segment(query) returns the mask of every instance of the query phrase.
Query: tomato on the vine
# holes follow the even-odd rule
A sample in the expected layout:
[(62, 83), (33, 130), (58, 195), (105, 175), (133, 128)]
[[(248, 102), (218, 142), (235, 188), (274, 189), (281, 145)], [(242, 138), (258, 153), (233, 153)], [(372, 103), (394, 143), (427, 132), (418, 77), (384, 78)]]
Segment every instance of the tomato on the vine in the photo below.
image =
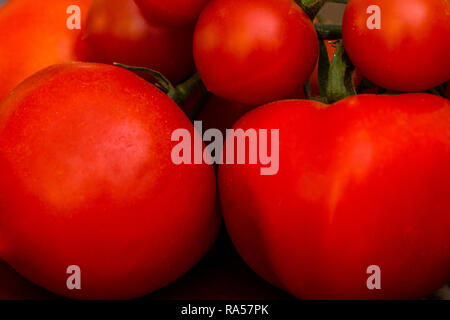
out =
[[(26, 80), (6, 98), (0, 109), (0, 256), (25, 277), (55, 293), (73, 298), (91, 299), (128, 298), (137, 297), (163, 287), (184, 274), (206, 253), (216, 236), (220, 222), (215, 210), (216, 183), (213, 167), (206, 165), (175, 165), (171, 158), (172, 146), (171, 136), (175, 129), (184, 128), (193, 134), (197, 134), (189, 120), (173, 101), (154, 86), (125, 69), (101, 64), (74, 63), (49, 67)], [(70, 290), (66, 283), (69, 276), (66, 271), (69, 266), (79, 266), (81, 290)]]
[(43, 1), (27, 0), (15, 0), (6, 2), (0, 9), (0, 101), (16, 86), (26, 78), (36, 72), (53, 64), (85, 59), (87, 55), (87, 48), (81, 40), (82, 30), (75, 29), (71, 30), (67, 27), (67, 19), (71, 18), (67, 12), (69, 7), (75, 5), (80, 8), (81, 18), (81, 28), (83, 29), (87, 11), (92, 0), (47, 0)]
[(294, 93), (308, 78), (314, 69), (318, 55), (318, 38), (312, 23), (300, 7), (292, 0), (213, 0), (204, 9), (197, 23), (194, 38), (194, 57), (198, 71), (208, 90), (224, 99), (238, 102), (249, 105), (258, 105), (286, 97)]
[[(450, 77), (450, 25), (449, 20), (450, 2), (446, 0), (395, 0), (350, 0), (346, 8), (343, 23), (343, 39), (346, 50), (355, 67), (367, 78), (374, 83), (386, 89), (398, 91), (419, 91), (433, 88), (447, 81)], [(375, 25), (378, 19), (381, 25)]]
[(116, 62), (134, 66), (145, 67), (158, 71), (175, 83), (183, 80), (194, 72), (195, 68), (192, 53), (192, 42), (194, 26), (172, 27), (162, 26), (145, 20), (133, 0), (95, 0), (89, 12), (84, 39), (88, 44), (92, 52), (89, 60), (97, 62), (108, 63)]
[[(350, 97), (328, 107), (316, 101), (292, 100), (277, 102), (250, 111), (234, 125), (234, 129), (262, 128), (279, 130), (279, 174), (268, 176), (261, 175), (261, 169), (267, 165), (224, 164), (219, 167), (219, 191), (224, 219), (233, 242), (244, 259), (253, 269), (267, 280), (300, 298), (315, 299), (393, 299), (422, 298), (449, 280), (450, 260), (450, 165), (450, 104), (448, 100), (437, 96), (417, 93), (394, 96), (362, 95)], [(380, 268), (380, 290), (367, 286), (374, 265)]]
[(163, 0), (165, 1), (157, 0), (133, 0), (141, 10), (144, 16), (150, 21), (158, 21), (163, 24), (172, 25), (183, 25), (195, 22), (202, 10), (210, 0)]

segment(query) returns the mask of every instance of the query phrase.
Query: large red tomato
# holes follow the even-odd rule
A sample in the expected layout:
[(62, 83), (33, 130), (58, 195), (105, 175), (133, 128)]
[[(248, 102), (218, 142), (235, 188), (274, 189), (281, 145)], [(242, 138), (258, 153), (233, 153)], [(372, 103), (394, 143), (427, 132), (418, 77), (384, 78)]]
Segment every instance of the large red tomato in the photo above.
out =
[(148, 20), (153, 21), (157, 20), (164, 24), (173, 25), (183, 25), (193, 23), (198, 17), (209, 0), (163, 0), (165, 1), (157, 0), (134, 0), (136, 4), (140, 7), (144, 15)]
[[(267, 280), (300, 298), (315, 299), (340, 299), (417, 298), (425, 296), (449, 280), (450, 258), (450, 105), (448, 100), (428, 94), (408, 94), (399, 96), (360, 95), (346, 99), (328, 107), (318, 102), (302, 100), (278, 102), (250, 111), (234, 125), (235, 129), (279, 129), (279, 171), (277, 175), (261, 176), (260, 165), (221, 165), (219, 169), (219, 189), (224, 218), (231, 237), (241, 255), (252, 268)], [(368, 290), (367, 281), (373, 273), (369, 266), (381, 267), (381, 290)]]
[[(446, 0), (350, 0), (346, 8), (343, 24), (343, 39), (348, 55), (358, 70), (371, 81), (378, 85), (387, 89), (401, 91), (418, 91), (433, 88), (447, 81), (450, 77), (450, 25), (449, 20), (450, 2)], [(380, 12), (380, 29), (369, 29), (368, 25), (372, 27), (371, 16)]]
[(86, 49), (81, 40), (81, 31), (77, 29), (69, 30), (66, 20), (72, 16), (66, 12), (71, 5), (77, 5), (81, 12), (81, 27), (84, 28), (84, 23), (91, 0), (47, 0), (43, 1), (27, 0), (10, 0), (0, 10), (0, 101), (17, 85), (27, 77), (40, 70), (53, 64), (78, 60), (84, 60), (86, 56)]
[(287, 97), (292, 94), (306, 81), (313, 71), (318, 55), (318, 40), (313, 25), (301, 8), (292, 0), (212, 0), (202, 12), (197, 24), (194, 37), (194, 57), (200, 75), (206, 86), (210, 91), (224, 99), (238, 102), (249, 105), (256, 105)]
[(190, 25), (177, 28), (162, 26), (145, 20), (133, 0), (95, 0), (89, 12), (84, 38), (92, 49), (93, 55), (89, 58), (95, 62), (110, 63), (117, 62), (134, 66), (145, 67), (159, 71), (174, 82), (179, 82), (194, 73), (195, 68), (192, 53), (192, 42), (194, 26)]
[[(166, 285), (181, 276), (197, 262), (212, 244), (219, 226), (219, 216), (213, 212), (215, 202), (215, 177), (213, 167), (205, 165), (174, 165), (171, 159), (171, 135), (175, 129), (184, 128), (193, 133), (193, 126), (175, 103), (153, 86), (129, 71), (107, 65), (79, 63), (53, 66), (38, 73), (21, 84), (0, 107), (0, 255), (25, 277), (55, 293), (74, 298), (128, 298), (143, 295)], [(81, 290), (67, 290), (66, 281), (69, 276), (66, 271), (71, 264), (81, 267)]]

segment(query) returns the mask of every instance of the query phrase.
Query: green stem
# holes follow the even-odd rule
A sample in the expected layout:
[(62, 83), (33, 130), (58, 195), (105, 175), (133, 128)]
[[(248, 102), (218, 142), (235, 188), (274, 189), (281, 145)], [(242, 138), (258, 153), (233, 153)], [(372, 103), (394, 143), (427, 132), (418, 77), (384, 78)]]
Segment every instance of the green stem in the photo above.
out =
[(310, 80), (308, 79), (304, 86), (304, 93), (307, 100), (311, 100), (312, 98), (310, 87)]
[(180, 84), (175, 87), (176, 95), (174, 99), (175, 102), (180, 103), (186, 101), (191, 95), (194, 90), (195, 89), (202, 83), (200, 77), (198, 73), (196, 73), (190, 78), (184, 82)]
[(315, 17), (324, 5), (326, 1), (327, 0), (293, 0), (304, 10), (311, 20), (314, 20)]
[(318, 23), (314, 23), (314, 26), (318, 35), (319, 39), (324, 40), (337, 40), (342, 39), (342, 27), (339, 25), (324, 24)]
[(356, 91), (354, 86), (352, 77), (354, 68), (350, 61), (346, 55), (343, 44), (341, 39), (337, 44), (336, 50), (332, 61), (330, 66), (329, 75), (327, 86), (327, 99), (329, 103), (333, 103), (343, 99), (349, 96), (355, 95)]
[(330, 62), (328, 54), (328, 51), (324, 41), (320, 41), (319, 43), (320, 47), (319, 61), (318, 68), (318, 76), (319, 88), (320, 96), (322, 97), (326, 97), (326, 92), (327, 88), (328, 78), (330, 67)]
[(349, 0), (294, 0), (307, 14), (310, 18), (312, 21), (327, 2), (336, 3), (347, 4)]
[(115, 66), (118, 66), (134, 72), (142, 72), (147, 73), (151, 75), (155, 78), (156, 82), (154, 85), (168, 95), (175, 103), (179, 104), (187, 100), (190, 96), (193, 91), (201, 82), (200, 75), (196, 74), (183, 83), (182, 83), (175, 87), (166, 77), (159, 72), (154, 70), (143, 67), (130, 66), (118, 63), (114, 63)]

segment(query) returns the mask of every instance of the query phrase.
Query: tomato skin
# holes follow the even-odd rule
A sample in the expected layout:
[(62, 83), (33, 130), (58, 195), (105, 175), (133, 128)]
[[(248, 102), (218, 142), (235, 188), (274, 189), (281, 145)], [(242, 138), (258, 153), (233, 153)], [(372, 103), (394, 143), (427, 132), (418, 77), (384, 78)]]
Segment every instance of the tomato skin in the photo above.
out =
[[(450, 2), (442, 0), (398, 0), (394, 1), (384, 0), (350, 0), (346, 8), (343, 23), (343, 39), (346, 50), (351, 60), (364, 76), (374, 83), (389, 90), (402, 91), (419, 91), (433, 88), (447, 81), (450, 77), (450, 42), (441, 40), (450, 38), (450, 25), (448, 21), (448, 13), (450, 9)], [(370, 15), (365, 12), (370, 5), (378, 5), (381, 10), (381, 30), (369, 30), (366, 24)]]
[(224, 99), (250, 105), (258, 105), (290, 96), (308, 79), (314, 69), (318, 56), (318, 39), (313, 25), (301, 8), (291, 0), (212, 0), (203, 11), (196, 26), (194, 37), (194, 57), (198, 71), (209, 91)]
[(159, 71), (176, 84), (194, 73), (195, 68), (192, 53), (193, 25), (185, 26), (178, 28), (162, 26), (145, 20), (133, 0), (95, 0), (89, 12), (84, 39), (89, 45), (92, 50), (92, 55), (89, 60), (96, 62), (109, 63), (117, 62), (134, 66), (145, 67)]
[[(192, 124), (175, 103), (155, 87), (130, 72), (120, 68), (98, 64), (77, 63), (54, 66), (40, 72), (17, 87), (0, 107), (0, 207), (0, 255), (21, 274), (41, 286), (61, 295), (79, 299), (109, 299), (137, 297), (155, 290), (177, 279), (193, 266), (203, 255), (214, 241), (219, 225), (219, 217), (215, 212), (215, 174), (212, 165), (174, 165), (171, 159), (172, 142), (170, 137), (174, 129), (183, 128), (194, 131)], [(81, 269), (82, 290), (68, 290), (66, 286), (66, 270), (69, 265), (78, 265)]]
[[(272, 176), (260, 176), (260, 165), (221, 165), (219, 169), (219, 190), (224, 219), (232, 240), (243, 258), (257, 272), (266, 279), (302, 299), (403, 299), (424, 297), (448, 281), (450, 266), (450, 167), (450, 105), (448, 100), (428, 94), (407, 94), (398, 96), (361, 95), (348, 98), (326, 108), (322, 103), (304, 100), (276, 102), (250, 111), (235, 124), (234, 128), (253, 128), (280, 129), (279, 174)], [(368, 290), (365, 284), (370, 275), (365, 272), (370, 265), (381, 266), (381, 290)]]
[(144, 16), (150, 21), (158, 21), (163, 24), (175, 26), (184, 25), (194, 23), (209, 0), (168, 0), (164, 1), (156, 0), (133, 0), (141, 10)]
[(70, 5), (77, 5), (81, 8), (82, 28), (84, 28), (85, 17), (92, 0), (48, 0), (44, 1), (22, 0), (15, 0), (6, 2), (0, 9), (0, 40), (2, 44), (0, 48), (0, 102), (16, 86), (27, 77), (40, 70), (54, 64), (79, 60), (84, 60), (87, 54), (87, 49), (81, 40), (81, 30), (69, 30), (66, 25), (66, 19), (71, 16), (65, 12)]

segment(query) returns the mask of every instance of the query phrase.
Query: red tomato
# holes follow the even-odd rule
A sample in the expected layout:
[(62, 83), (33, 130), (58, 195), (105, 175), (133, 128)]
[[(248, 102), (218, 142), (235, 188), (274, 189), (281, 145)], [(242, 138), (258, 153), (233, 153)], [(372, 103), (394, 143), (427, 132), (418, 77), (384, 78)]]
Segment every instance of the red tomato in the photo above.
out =
[(80, 7), (82, 20), (81, 27), (84, 28), (84, 22), (91, 0), (48, 0), (44, 1), (26, 0), (16, 0), (5, 3), (0, 10), (0, 101), (16, 86), (27, 77), (40, 70), (53, 64), (78, 60), (84, 60), (87, 54), (86, 49), (81, 40), (81, 30), (68, 30), (66, 21), (72, 15), (66, 13), (69, 6), (76, 5)]
[[(219, 191), (225, 222), (233, 242), (244, 259), (255, 271), (273, 283), (300, 298), (313, 299), (337, 299), (420, 298), (430, 293), (449, 280), (450, 255), (450, 105), (448, 100), (429, 94), (408, 94), (397, 96), (360, 95), (348, 98), (328, 107), (318, 102), (303, 100), (278, 102), (258, 108), (248, 113), (235, 124), (234, 128), (254, 128), (279, 129), (279, 171), (277, 175), (261, 176), (260, 171), (261, 165), (221, 165), (219, 169)], [(372, 265), (381, 267), (381, 290), (369, 290), (367, 286), (367, 268)]]
[(145, 17), (151, 21), (157, 20), (164, 24), (173, 25), (183, 25), (192, 23), (197, 19), (201, 12), (208, 2), (210, 0), (167, 0), (163, 1), (159, 0), (134, 0), (134, 1), (142, 11)]
[(200, 75), (208, 90), (224, 99), (250, 105), (257, 105), (289, 96), (294, 93), (297, 88), (304, 84), (313, 71), (318, 55), (318, 39), (313, 25), (301, 8), (292, 0), (212, 0), (201, 14), (196, 27), (194, 38), (194, 57)]
[[(447, 81), (450, 77), (450, 26), (449, 22), (450, 2), (445, 0), (350, 0), (346, 8), (343, 24), (343, 39), (348, 55), (356, 67), (367, 78), (374, 83), (387, 89), (399, 91), (419, 91), (433, 88)], [(367, 23), (372, 14), (367, 13), (369, 6), (379, 6), (381, 16), (381, 29), (369, 29)]]
[(132, 0), (95, 0), (89, 12), (84, 38), (92, 49), (93, 55), (90, 60), (97, 62), (110, 63), (117, 62), (134, 66), (146, 67), (161, 72), (173, 82), (179, 82), (194, 73), (195, 68), (192, 53), (192, 42), (194, 26), (192, 25), (179, 28), (167, 27), (145, 21), (139, 10)]
[[(140, 296), (167, 285), (185, 273), (200, 259), (214, 241), (219, 225), (219, 216), (213, 212), (215, 202), (215, 178), (213, 166), (203, 165), (174, 165), (171, 159), (171, 134), (175, 129), (185, 128), (193, 132), (194, 128), (182, 111), (164, 94), (146, 81), (123, 69), (106, 65), (78, 63), (50, 67), (28, 79), (9, 96), (0, 107), (0, 220), (0, 255), (25, 277), (58, 294), (74, 298), (128, 298)], [(74, 264), (81, 268), (81, 290), (68, 290), (66, 286), (66, 268)]]

